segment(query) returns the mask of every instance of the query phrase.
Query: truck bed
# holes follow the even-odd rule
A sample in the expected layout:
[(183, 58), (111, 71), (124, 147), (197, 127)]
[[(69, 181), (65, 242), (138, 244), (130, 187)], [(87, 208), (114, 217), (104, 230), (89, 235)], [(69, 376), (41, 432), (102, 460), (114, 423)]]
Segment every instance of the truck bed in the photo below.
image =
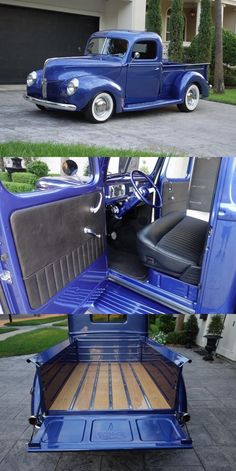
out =
[[(55, 399), (50, 409), (52, 411), (93, 411), (116, 410), (141, 410), (170, 409), (170, 405), (164, 397), (151, 375), (142, 363), (138, 362), (93, 362), (78, 364), (71, 373)], [(151, 369), (152, 365), (146, 365)]]

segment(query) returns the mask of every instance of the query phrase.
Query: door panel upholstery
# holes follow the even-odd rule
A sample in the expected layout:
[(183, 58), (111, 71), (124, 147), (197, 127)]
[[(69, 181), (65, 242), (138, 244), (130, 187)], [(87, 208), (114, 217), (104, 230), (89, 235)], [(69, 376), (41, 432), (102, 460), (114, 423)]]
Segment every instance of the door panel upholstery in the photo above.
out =
[[(105, 211), (104, 204), (96, 214), (90, 213), (90, 208), (98, 205), (100, 197), (99, 191), (84, 195), (17, 211), (11, 215), (11, 226), (25, 286), (31, 308), (36, 309), (46, 302), (66, 285), (73, 280), (103, 254), (105, 247), (106, 234)], [(83, 232), (86, 226), (102, 237), (100, 239)]]

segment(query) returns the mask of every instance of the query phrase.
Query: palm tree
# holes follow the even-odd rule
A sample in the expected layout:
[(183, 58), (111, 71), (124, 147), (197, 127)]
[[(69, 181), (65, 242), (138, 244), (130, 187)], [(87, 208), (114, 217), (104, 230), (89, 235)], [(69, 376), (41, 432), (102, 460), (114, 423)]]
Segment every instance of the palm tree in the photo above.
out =
[(215, 57), (214, 80), (214, 91), (217, 93), (224, 93), (224, 79), (223, 58), (223, 51), (222, 28), (222, 4), (221, 0), (215, 0)]

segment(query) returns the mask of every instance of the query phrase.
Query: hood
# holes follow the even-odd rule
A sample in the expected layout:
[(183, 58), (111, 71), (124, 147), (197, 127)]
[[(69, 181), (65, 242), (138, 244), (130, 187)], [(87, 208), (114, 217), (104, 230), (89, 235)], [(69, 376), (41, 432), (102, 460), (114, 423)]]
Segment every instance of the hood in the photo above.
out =
[(107, 75), (112, 70), (118, 74), (120, 72), (122, 65), (122, 59), (118, 57), (106, 56), (99, 55), (97, 56), (88, 56), (66, 57), (48, 59), (45, 63), (43, 72), (46, 79), (51, 81), (72, 79), (70, 78), (75, 77), (80, 77), (84, 75), (90, 74), (101, 75)]

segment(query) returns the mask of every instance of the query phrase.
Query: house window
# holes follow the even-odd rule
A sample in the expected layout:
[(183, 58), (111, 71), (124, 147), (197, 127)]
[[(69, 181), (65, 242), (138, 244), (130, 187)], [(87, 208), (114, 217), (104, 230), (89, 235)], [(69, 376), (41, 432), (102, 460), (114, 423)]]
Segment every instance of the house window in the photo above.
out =
[[(167, 11), (166, 16), (166, 41), (170, 41), (170, 21), (171, 9), (170, 7)], [(184, 14), (184, 22), (183, 37), (183, 41), (185, 41), (186, 33), (186, 18)]]

